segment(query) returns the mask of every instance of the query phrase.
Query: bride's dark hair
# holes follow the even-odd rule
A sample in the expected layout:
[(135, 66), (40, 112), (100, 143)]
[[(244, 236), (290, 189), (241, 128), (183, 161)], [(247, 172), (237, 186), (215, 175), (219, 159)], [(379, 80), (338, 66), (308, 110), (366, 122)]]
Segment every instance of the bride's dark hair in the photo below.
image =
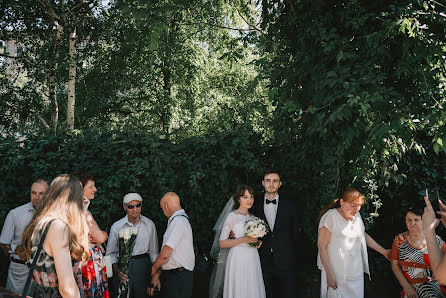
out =
[(239, 208), (240, 206), (239, 199), (244, 196), (245, 192), (248, 191), (253, 197), (254, 195), (254, 190), (251, 186), (245, 185), (238, 185), (236, 188), (236, 189), (233, 196), (234, 204), (234, 210)]

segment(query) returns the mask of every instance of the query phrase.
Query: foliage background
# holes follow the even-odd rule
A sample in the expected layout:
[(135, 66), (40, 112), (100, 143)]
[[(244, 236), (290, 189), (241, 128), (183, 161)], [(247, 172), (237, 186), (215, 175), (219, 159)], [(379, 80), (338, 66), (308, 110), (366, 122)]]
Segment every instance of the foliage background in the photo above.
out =
[[(356, 187), (367, 196), (367, 204), (360, 210), (370, 234), (386, 247), (390, 247), (393, 236), (405, 229), (400, 214), (408, 206), (420, 204), (424, 188), (438, 189), (441, 197), (445, 197), (446, 175), (446, 111), (446, 8), (441, 0), (420, 0), (335, 1), (329, 0), (178, 0), (116, 0), (112, 1), (44, 0), (0, 1), (0, 41), (13, 40), (22, 48), (14, 58), (0, 49), (0, 58), (7, 57), (9, 62), (0, 64), (0, 190), (0, 224), (11, 208), (27, 200), (29, 185), (37, 176), (51, 179), (62, 172), (86, 168), (97, 177), (98, 197), (90, 207), (102, 228), (106, 229), (123, 214), (120, 201), (125, 193), (136, 190), (146, 199), (143, 213), (154, 219), (161, 234), (166, 221), (158, 207), (158, 200), (165, 191), (174, 190), (180, 194), (193, 223), (199, 256), (208, 254), (214, 219), (238, 183), (249, 183), (259, 191), (262, 170), (273, 165), (281, 170), (285, 187), (295, 190), (299, 201), (303, 232), (303, 263), (299, 281), (314, 283), (317, 292), (318, 272), (315, 265), (318, 212), (347, 187)], [(67, 103), (68, 57), (68, 37), (75, 27), (77, 31), (75, 130), (64, 120), (70, 107)], [(370, 257), (375, 294), (387, 285), (399, 290), (386, 261), (372, 252)], [(307, 297), (318, 296), (310, 288)]]
[[(296, 249), (302, 256), (302, 267), (299, 271), (303, 294), (312, 297), (317, 292), (318, 271), (315, 265), (318, 216), (319, 212), (329, 198), (334, 199), (339, 194), (314, 195), (327, 186), (321, 183), (322, 175), (310, 173), (312, 160), (298, 160), (300, 147), (293, 143), (285, 144), (263, 143), (260, 136), (247, 127), (205, 136), (187, 138), (177, 142), (170, 141), (163, 136), (137, 132), (84, 131), (81, 135), (62, 135), (32, 136), (22, 141), (11, 138), (2, 139), (0, 144), (2, 160), (0, 174), (3, 178), (0, 182), (1, 195), (0, 226), (9, 210), (29, 200), (29, 186), (38, 176), (50, 180), (59, 174), (81, 169), (87, 170), (94, 175), (98, 191), (90, 209), (102, 229), (108, 230), (113, 222), (123, 217), (122, 198), (127, 192), (139, 192), (144, 199), (142, 213), (155, 221), (160, 240), (165, 229), (166, 220), (159, 206), (159, 200), (166, 191), (175, 191), (181, 196), (183, 206), (190, 217), (194, 233), (197, 256), (207, 259), (213, 238), (212, 228), (221, 210), (238, 183), (246, 183), (254, 186), (257, 193), (261, 192), (262, 171), (273, 164), (283, 172), (284, 188), (296, 191), (303, 231), (302, 247)], [(445, 159), (434, 154), (426, 155), (414, 151), (405, 155), (398, 164), (399, 170), (407, 176), (404, 184), (392, 183), (376, 192), (385, 202), (375, 223), (368, 231), (383, 246), (390, 247), (394, 236), (405, 229), (401, 215), (408, 206), (422, 206), (422, 189), (440, 186), (440, 196), (445, 197), (444, 181), (446, 176)], [(379, 283), (398, 289), (392, 281), (390, 267), (382, 257), (374, 252), (370, 252), (370, 258), (374, 287)], [(370, 199), (366, 184), (340, 181), (339, 190), (349, 186), (357, 187)], [(363, 218), (368, 216), (369, 206), (362, 209)], [(209, 267), (200, 269), (207, 272)]]

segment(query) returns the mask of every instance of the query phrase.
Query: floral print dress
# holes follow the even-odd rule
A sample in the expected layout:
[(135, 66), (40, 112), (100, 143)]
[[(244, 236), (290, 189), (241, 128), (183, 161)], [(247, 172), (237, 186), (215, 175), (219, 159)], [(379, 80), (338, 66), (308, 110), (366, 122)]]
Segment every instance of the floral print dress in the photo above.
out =
[(97, 244), (90, 244), (90, 252), (91, 256), (89, 260), (86, 265), (82, 267), (81, 271), (83, 288), (85, 297), (100, 297), (107, 298), (109, 297), (108, 284), (106, 274), (106, 269), (104, 261), (104, 250), (102, 246)]
[[(32, 263), (37, 256), (37, 261), (33, 273), (33, 280), (35, 284), (35, 293), (33, 297), (38, 298), (55, 298), (61, 297), (58, 287), (58, 280), (55, 267), (54, 260), (51, 256), (46, 253), (44, 249), (41, 250), (39, 256), (36, 255), (40, 240), (47, 225), (55, 219), (43, 220), (38, 224), (36, 233), (32, 240), (30, 262)], [(80, 265), (79, 263), (73, 263), (73, 270), (74, 276), (80, 290), (82, 292)]]

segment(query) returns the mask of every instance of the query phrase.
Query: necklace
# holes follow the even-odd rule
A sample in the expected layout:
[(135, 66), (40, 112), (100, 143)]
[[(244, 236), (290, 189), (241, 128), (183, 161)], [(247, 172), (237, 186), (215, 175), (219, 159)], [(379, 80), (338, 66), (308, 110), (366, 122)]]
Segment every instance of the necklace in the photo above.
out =
[(424, 237), (423, 237), (415, 243), (415, 242), (412, 238), (409, 232), (408, 237), (408, 241), (409, 239), (410, 243), (414, 248), (419, 249), (423, 248), (426, 245), (422, 242), (424, 242)]

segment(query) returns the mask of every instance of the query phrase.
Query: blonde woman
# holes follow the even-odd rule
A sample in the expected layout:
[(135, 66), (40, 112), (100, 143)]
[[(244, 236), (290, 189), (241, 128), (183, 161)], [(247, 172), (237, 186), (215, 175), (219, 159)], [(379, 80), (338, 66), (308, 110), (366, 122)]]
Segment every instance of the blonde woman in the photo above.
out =
[[(80, 274), (80, 262), (84, 262), (89, 258), (88, 237), (88, 229), (83, 210), (83, 188), (79, 180), (74, 176), (63, 174), (53, 180), (31, 222), (25, 229), (22, 242), (16, 251), (23, 259), (29, 259), (31, 264), (37, 256), (38, 261), (33, 272), (33, 279), (36, 286), (34, 297), (80, 297), (80, 289), (82, 290)], [(46, 229), (47, 231), (46, 237), (43, 242), (43, 250), (36, 256), (37, 248)]]
[(363, 274), (364, 272), (370, 275), (368, 265), (367, 246), (373, 249), (389, 259), (391, 250), (386, 250), (367, 234), (359, 212), (360, 208), (365, 202), (364, 196), (358, 191), (354, 189), (347, 189), (343, 194), (341, 198), (336, 200), (321, 212), (321, 216), (318, 233), (318, 257), (317, 261), (318, 267), (321, 271), (321, 297), (328, 297), (359, 298), (364, 297), (364, 285)]

